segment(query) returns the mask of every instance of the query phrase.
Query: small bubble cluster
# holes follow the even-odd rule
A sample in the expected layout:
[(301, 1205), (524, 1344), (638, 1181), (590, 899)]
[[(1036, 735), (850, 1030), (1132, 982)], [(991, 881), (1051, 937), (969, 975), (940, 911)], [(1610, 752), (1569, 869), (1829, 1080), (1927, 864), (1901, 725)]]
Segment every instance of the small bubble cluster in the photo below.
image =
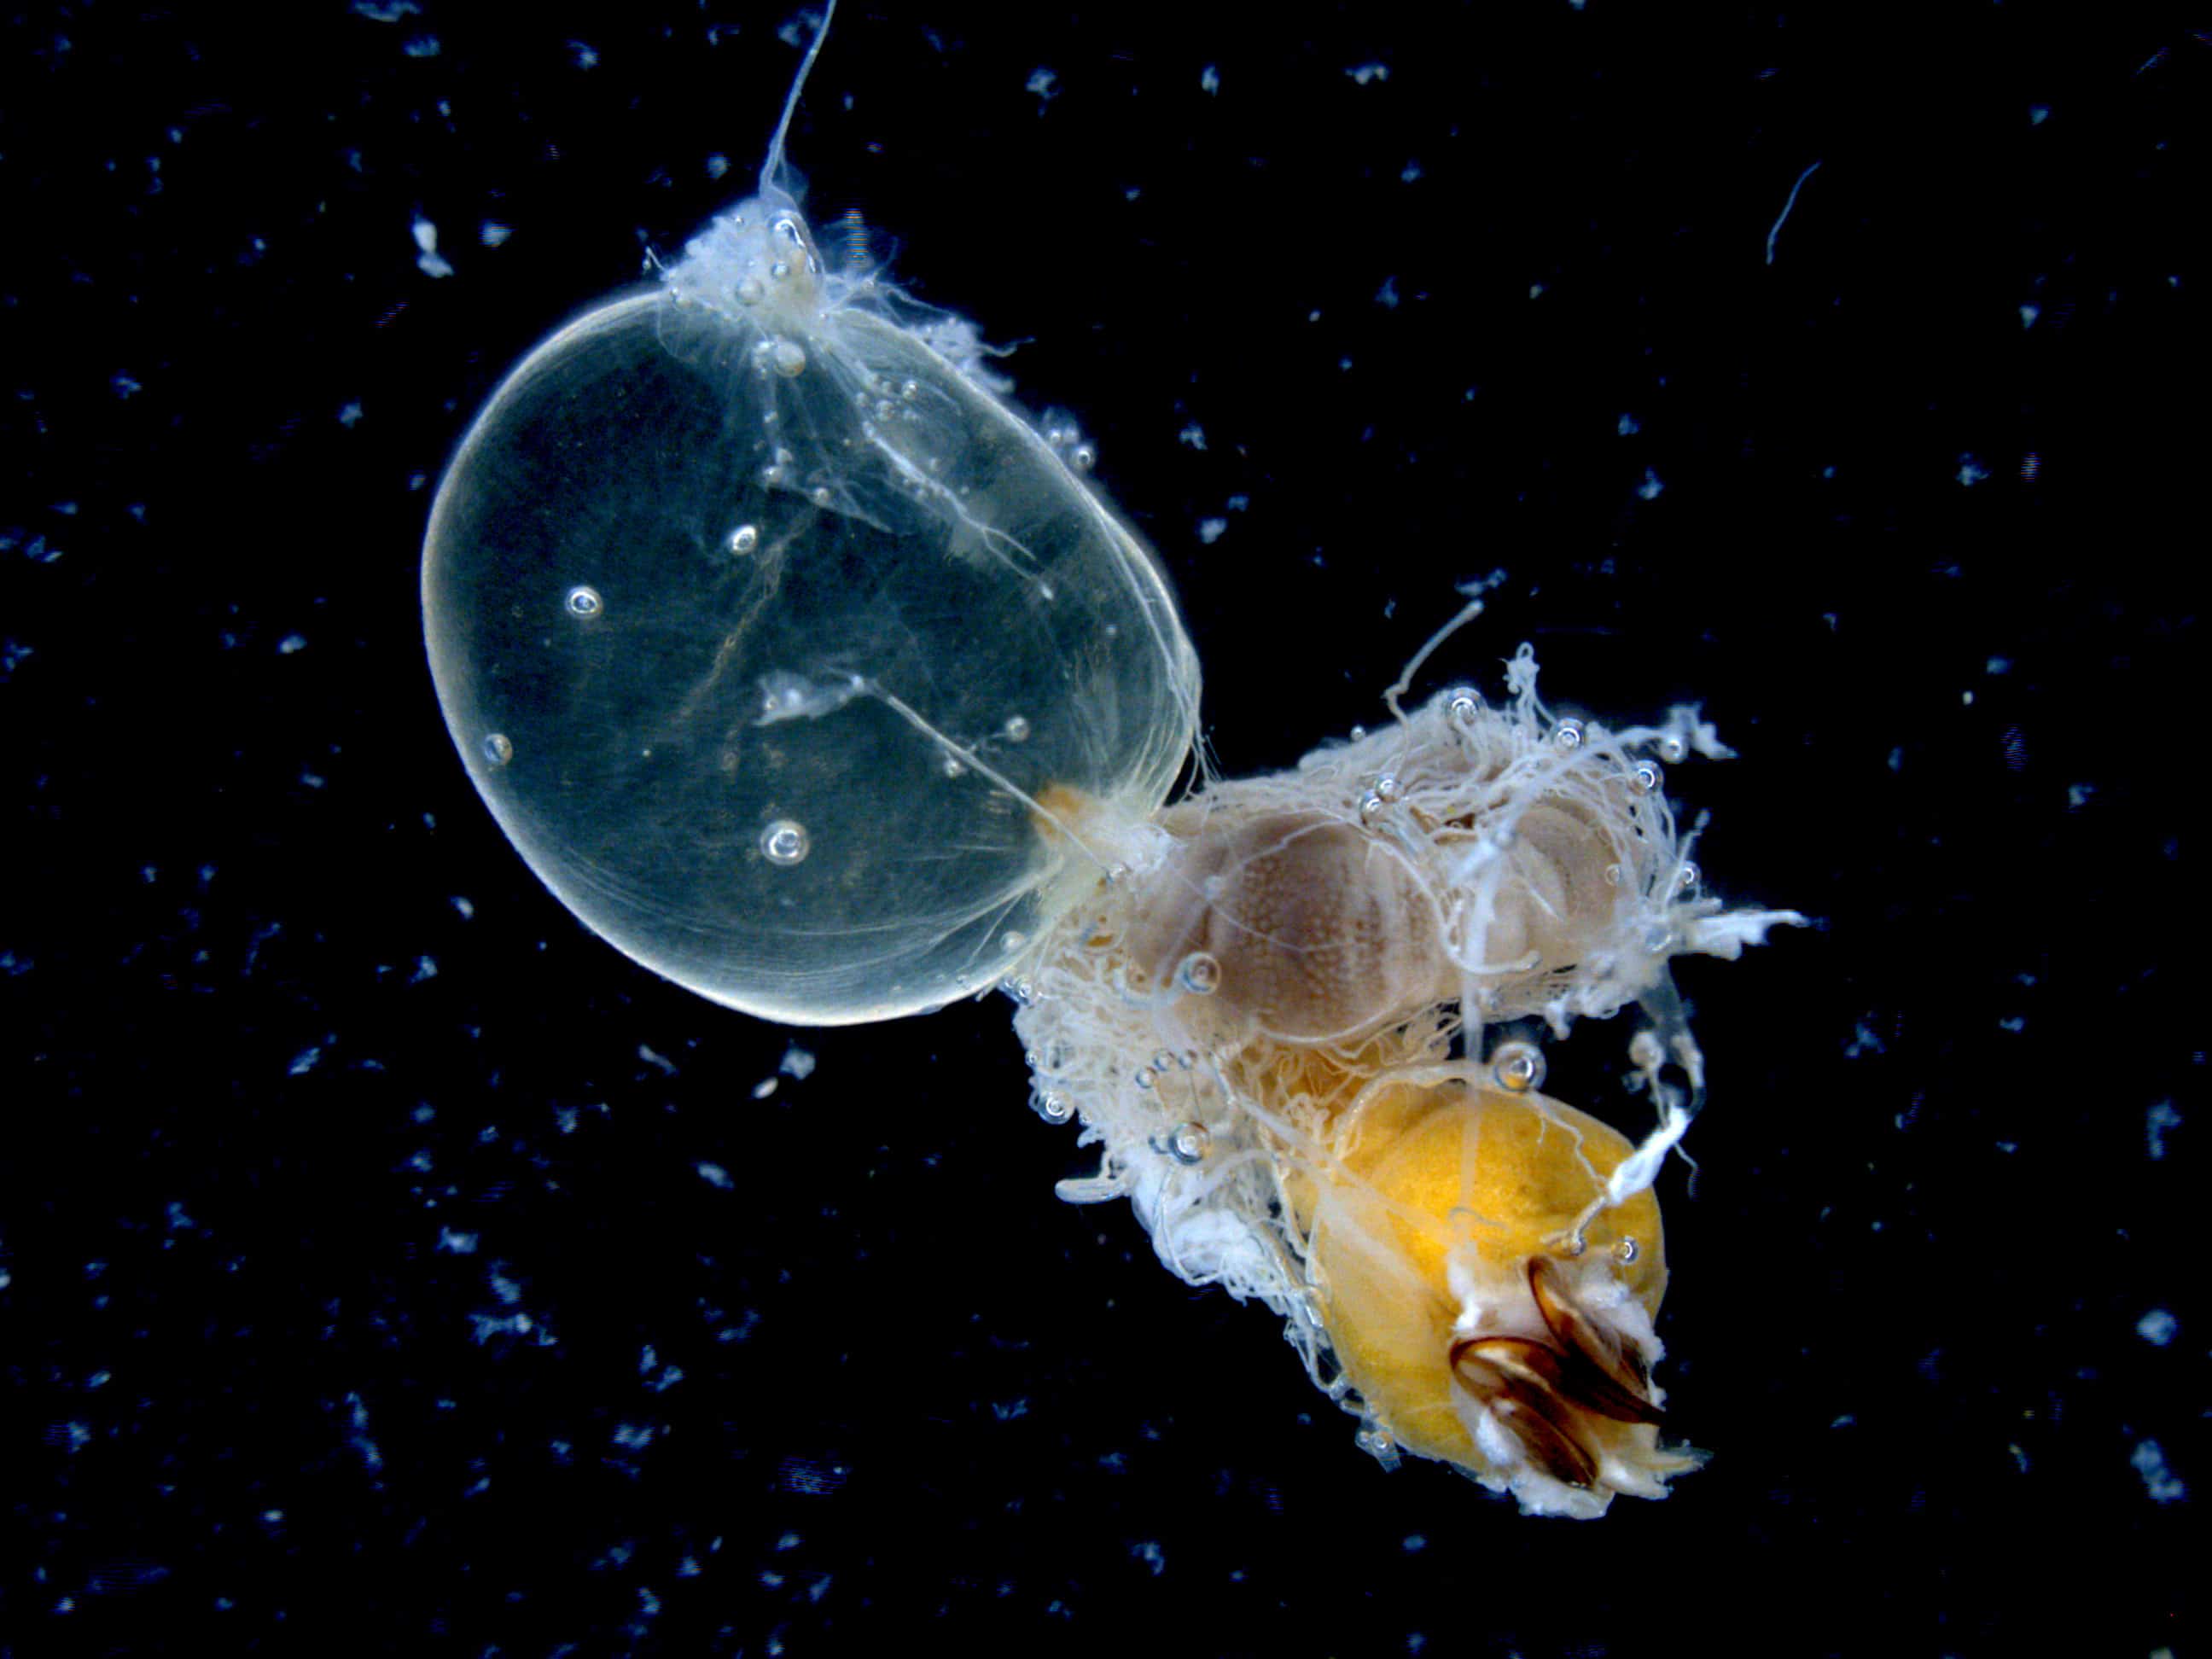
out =
[(1203, 1123), (1192, 1121), (1179, 1124), (1168, 1139), (1167, 1151), (1176, 1161), (1186, 1165), (1194, 1165), (1205, 1160), (1211, 1147), (1211, 1133)]
[(1222, 970), (1218, 959), (1205, 951), (1188, 954), (1178, 963), (1175, 975), (1176, 986), (1185, 993), (1198, 995), (1211, 995), (1218, 990), (1221, 982)]
[(1492, 1053), (1490, 1070), (1498, 1086), (1509, 1093), (1524, 1094), (1541, 1087), (1547, 1069), (1542, 1052), (1534, 1043), (1516, 1039), (1499, 1042)]
[(793, 819), (780, 818), (764, 826), (758, 842), (763, 854), (770, 863), (781, 866), (793, 866), (804, 860), (811, 851), (811, 838), (804, 825)]

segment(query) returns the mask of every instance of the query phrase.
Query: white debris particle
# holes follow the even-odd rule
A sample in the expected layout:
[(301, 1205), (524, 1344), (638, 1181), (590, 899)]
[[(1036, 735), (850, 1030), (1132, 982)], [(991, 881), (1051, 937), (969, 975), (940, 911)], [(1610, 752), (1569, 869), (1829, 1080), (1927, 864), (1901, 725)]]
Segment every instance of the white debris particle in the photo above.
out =
[(288, 635), (280, 641), (276, 647), (278, 654), (288, 655), (293, 654), (305, 648), (308, 642), (305, 635), (297, 632)]
[(2185, 1485), (2168, 1468), (2161, 1449), (2155, 1440), (2146, 1439), (2136, 1445), (2130, 1461), (2143, 1480), (2147, 1494), (2154, 1503), (2167, 1504), (2178, 1501), (2185, 1496)]
[(1347, 68), (1344, 72), (1362, 87), (1389, 79), (1390, 72), (1388, 65), (1379, 62), (1370, 62), (1361, 65)]
[(817, 1061), (813, 1054), (794, 1043), (787, 1048), (779, 1065), (779, 1071), (795, 1079), (804, 1079), (814, 1073)]
[(1228, 527), (1228, 522), (1225, 518), (1212, 517), (1200, 520), (1196, 530), (1202, 544), (1211, 545), (1223, 535)]
[(2137, 1334), (2152, 1345), (2163, 1347), (2171, 1342), (2177, 1332), (2179, 1322), (2170, 1311), (2161, 1308), (2153, 1310), (2144, 1315), (2136, 1327)]
[(1210, 64), (1202, 68), (1200, 82), (1202, 90), (1210, 94), (1218, 94), (1220, 84), (1217, 66)]
[(435, 225), (426, 217), (417, 216), (411, 226), (412, 235), (419, 252), (417, 267), (432, 278), (441, 278), (453, 274), (453, 267), (437, 252), (438, 234)]
[(702, 1161), (694, 1164), (695, 1171), (704, 1180), (718, 1188), (728, 1189), (732, 1184), (731, 1176), (724, 1166), (710, 1162)]

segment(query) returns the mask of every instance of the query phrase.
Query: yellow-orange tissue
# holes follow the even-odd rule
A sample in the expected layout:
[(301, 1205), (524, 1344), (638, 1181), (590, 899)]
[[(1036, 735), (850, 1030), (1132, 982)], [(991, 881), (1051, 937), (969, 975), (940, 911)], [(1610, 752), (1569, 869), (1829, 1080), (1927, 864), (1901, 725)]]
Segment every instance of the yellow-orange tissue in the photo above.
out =
[(1308, 1188), (1308, 1267), (1337, 1363), (1374, 1427), (1399, 1449), (1450, 1463), (1534, 1512), (1594, 1516), (1618, 1492), (1661, 1497), (1665, 1479), (1696, 1460), (1658, 1446), (1660, 1391), (1650, 1378), (1662, 1351), (1652, 1326), (1667, 1280), (1658, 1203), (1648, 1189), (1589, 1214), (1632, 1145), (1614, 1130), (1574, 1108), (1534, 1092), (1516, 1094), (1464, 1074), (1427, 1082), (1387, 1079), (1371, 1086), (1328, 1135)]

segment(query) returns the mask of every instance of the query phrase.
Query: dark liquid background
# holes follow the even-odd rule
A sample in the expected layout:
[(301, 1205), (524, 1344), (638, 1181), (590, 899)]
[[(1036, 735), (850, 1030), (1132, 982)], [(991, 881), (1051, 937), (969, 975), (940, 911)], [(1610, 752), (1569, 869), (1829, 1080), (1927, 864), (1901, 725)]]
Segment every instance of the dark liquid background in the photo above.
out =
[[(0, 918), (0, 1653), (832, 1653), (908, 1640), (1197, 1652), (1644, 1654), (1669, 1638), (1783, 1654), (2195, 1651), (2208, 1364), (2197, 1271), (2204, 1057), (2199, 983), (2203, 532), (2206, 44), (2177, 29), (2056, 5), (1728, 10), (1560, 4), (1283, 11), (1262, 26), (1172, 9), (847, 9), (792, 136), (819, 234), (857, 207), (914, 293), (977, 319), (1033, 409), (1070, 408), (1101, 448), (1100, 478), (1170, 568), (1206, 668), (1207, 732), (1227, 773), (1279, 766), (1359, 720), (1474, 575), (1509, 578), (1421, 683), (1480, 682), (1529, 637), (1559, 705), (1625, 720), (1699, 699), (1742, 758), (1673, 769), (1717, 890), (1825, 918), (1741, 963), (1683, 969), (1712, 1066), (1711, 1105), (1666, 1178), (1671, 1432), (1715, 1454), (1662, 1504), (1622, 1500), (1595, 1525), (1529, 1520), (1436, 1466), (1380, 1471), (1260, 1313), (1162, 1272), (1125, 1206), (1072, 1209), (1050, 1188), (1092, 1160), (1035, 1115), (1002, 1000), (884, 1029), (795, 1034), (817, 1069), (755, 1100), (794, 1038), (658, 982), (573, 924), (507, 848), (452, 754), (421, 655), (416, 567), (430, 490), (471, 415), (516, 356), (746, 191), (797, 56), (777, 12), (732, 5), (294, 11), (276, 21), (75, 7), (1, 24), (0, 633), (10, 896)], [(1620, 1022), (1554, 1050), (1553, 1090), (1636, 1131)], [(416, 269), (418, 214), (455, 274)]]

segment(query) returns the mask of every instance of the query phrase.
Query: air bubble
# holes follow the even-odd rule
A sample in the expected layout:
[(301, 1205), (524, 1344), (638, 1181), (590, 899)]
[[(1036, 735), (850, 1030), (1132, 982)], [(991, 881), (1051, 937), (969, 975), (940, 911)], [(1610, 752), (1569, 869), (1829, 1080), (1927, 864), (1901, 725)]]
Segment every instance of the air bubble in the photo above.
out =
[(1631, 769), (1629, 775), (1630, 787), (1637, 794), (1651, 794), (1659, 792), (1663, 781), (1663, 774), (1657, 763), (1647, 760), (1637, 763)]
[(1218, 959), (1209, 952), (1199, 951), (1186, 955), (1178, 963), (1175, 975), (1176, 985), (1188, 994), (1210, 995), (1218, 990), (1221, 981), (1222, 969)]
[(957, 779), (965, 775), (968, 769), (965, 764), (956, 757), (948, 755), (942, 759), (940, 769), (943, 775), (948, 779)]
[(1001, 941), (1002, 948), (1010, 952), (1018, 951), (1028, 944), (1028, 935), (1020, 930), (1008, 930), (1002, 935)]
[(597, 590), (586, 585), (579, 585), (568, 590), (565, 600), (566, 608), (570, 615), (580, 619), (590, 619), (599, 616), (604, 609), (604, 601)]
[(1013, 742), (1021, 742), (1026, 740), (1032, 732), (1030, 723), (1026, 717), (1018, 714), (1009, 717), (1004, 723), (1003, 731), (1007, 739)]
[(1498, 1044), (1492, 1054), (1491, 1068), (1493, 1079), (1500, 1088), (1512, 1094), (1525, 1094), (1541, 1086), (1547, 1069), (1543, 1054), (1534, 1044), (1521, 1040), (1509, 1040)]
[(810, 491), (810, 499), (816, 507), (827, 508), (833, 500), (832, 491), (825, 485), (817, 485)]
[(747, 556), (755, 551), (759, 545), (760, 533), (757, 526), (749, 523), (738, 526), (728, 538), (728, 546), (732, 553), (740, 556)]
[(1176, 1127), (1169, 1138), (1167, 1151), (1177, 1162), (1188, 1165), (1198, 1164), (1206, 1158), (1210, 1149), (1211, 1133), (1205, 1125), (1194, 1121), (1185, 1122)]
[(1701, 873), (1696, 864), (1685, 862), (1680, 867), (1676, 878), (1675, 891), (1678, 896), (1689, 895), (1697, 889), (1701, 880)]
[(1560, 721), (1553, 732), (1553, 741), (1559, 749), (1571, 750), (1580, 748), (1585, 740), (1585, 731), (1583, 722), (1577, 720), (1570, 719)]
[(1686, 759), (1688, 752), (1686, 743), (1679, 736), (1670, 734), (1659, 739), (1656, 746), (1662, 759), (1670, 764), (1679, 764)]
[(482, 749), (485, 760), (493, 767), (503, 767), (513, 759), (514, 746), (509, 738), (504, 733), (492, 732), (483, 739)]
[(763, 854), (772, 863), (781, 866), (794, 866), (805, 859), (811, 849), (811, 840), (805, 828), (795, 820), (785, 818), (774, 821), (763, 829), (759, 843)]
[(1474, 720), (1480, 708), (1480, 700), (1472, 688), (1453, 687), (1447, 692), (1447, 708), (1449, 717), (1456, 724), (1466, 725)]
[(1069, 451), (1068, 460), (1073, 469), (1079, 473), (1088, 473), (1094, 468), (1097, 459), (1097, 453), (1093, 446), (1087, 443), (1078, 443)]
[(1157, 1075), (1150, 1066), (1139, 1067), (1133, 1075), (1133, 1081), (1139, 1090), (1150, 1090), (1155, 1083)]
[(1374, 793), (1383, 802), (1388, 803), (1398, 801), (1402, 796), (1401, 786), (1395, 775), (1384, 775), (1377, 779), (1373, 787)]
[(1637, 1239), (1632, 1237), (1624, 1237), (1616, 1243), (1613, 1253), (1616, 1261), (1624, 1265), (1633, 1264), (1640, 1256), (1640, 1247)]
[(1032, 1105), (1038, 1115), (1051, 1124), (1065, 1124), (1074, 1115), (1072, 1103), (1060, 1095), (1048, 1091), (1033, 1097)]

